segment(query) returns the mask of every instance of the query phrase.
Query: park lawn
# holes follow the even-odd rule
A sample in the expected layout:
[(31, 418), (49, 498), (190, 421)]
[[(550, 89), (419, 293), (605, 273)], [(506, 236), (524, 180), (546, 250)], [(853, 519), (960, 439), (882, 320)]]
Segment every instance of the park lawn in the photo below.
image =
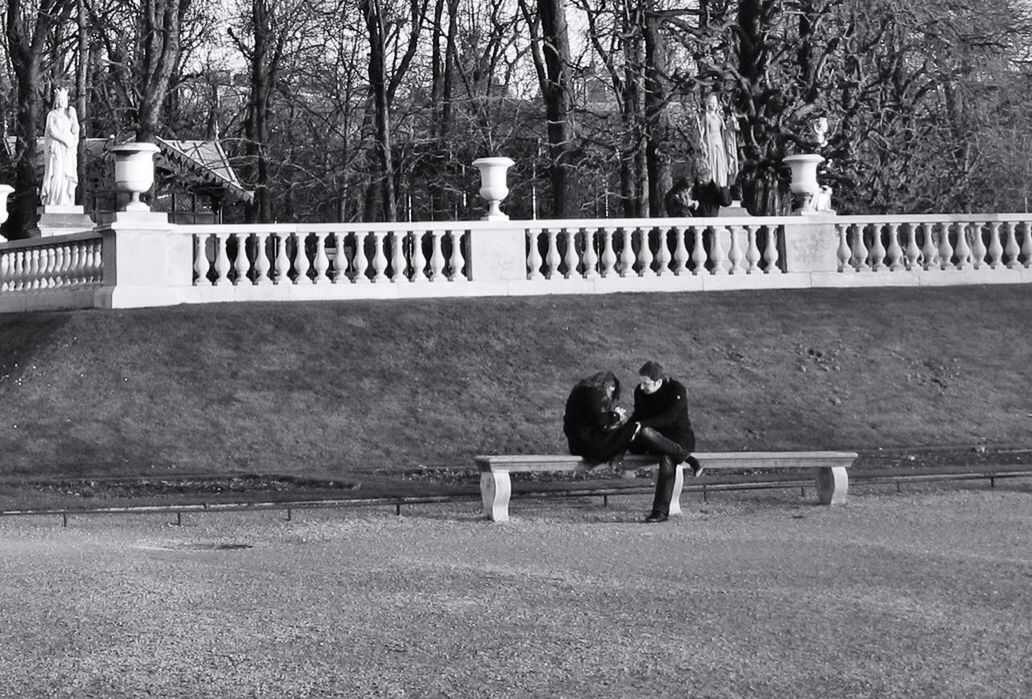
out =
[(386, 301), (227, 304), (132, 310), (0, 314), (0, 480), (165, 476), (192, 474), (271, 474), (343, 481), (374, 473), (399, 474), (421, 468), (469, 468), (475, 453), (564, 452), (561, 421), (565, 397), (576, 380), (596, 370), (613, 369), (625, 380), (626, 401), (641, 362), (656, 358), (688, 386), (700, 450), (849, 449), (865, 455), (950, 452), (962, 460), (978, 454), (1015, 452), (1032, 447), (1032, 344), (1032, 286), (844, 289)]

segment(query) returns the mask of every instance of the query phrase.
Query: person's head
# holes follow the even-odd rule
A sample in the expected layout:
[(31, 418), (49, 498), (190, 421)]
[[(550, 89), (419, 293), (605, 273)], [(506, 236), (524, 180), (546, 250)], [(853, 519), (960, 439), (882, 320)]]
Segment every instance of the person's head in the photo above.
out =
[(663, 367), (656, 361), (649, 360), (643, 364), (639, 371), (639, 385), (642, 391), (647, 394), (651, 394), (657, 391), (662, 385), (665, 378), (665, 373)]
[(704, 99), (704, 107), (707, 112), (714, 113), (719, 112), (720, 110), (719, 98), (715, 92), (710, 92)]
[(619, 401), (620, 393), (620, 383), (618, 378), (611, 372), (607, 371), (603, 371), (592, 375), (582, 382), (600, 390), (603, 395), (615, 402)]
[(59, 87), (55, 89), (54, 96), (54, 106), (57, 108), (66, 108), (68, 105), (68, 89), (64, 87)]
[(713, 174), (712, 169), (708, 161), (704, 158), (696, 158), (694, 165), (694, 182), (701, 184), (707, 183), (713, 179)]

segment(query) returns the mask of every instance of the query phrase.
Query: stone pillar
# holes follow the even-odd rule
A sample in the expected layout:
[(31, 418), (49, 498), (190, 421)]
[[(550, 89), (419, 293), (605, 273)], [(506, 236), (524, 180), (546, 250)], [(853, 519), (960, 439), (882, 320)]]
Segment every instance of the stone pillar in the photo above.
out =
[(795, 218), (784, 224), (786, 270), (791, 273), (838, 272), (838, 256), (839, 236), (835, 224), (836, 219), (832, 216), (811, 215)]
[(513, 282), (525, 282), (527, 278), (526, 232), (524, 227), (515, 223), (482, 224), (471, 226), (469, 233), (469, 258), (467, 262), (470, 273), (470, 281), (485, 283), (496, 282), (507, 285)]

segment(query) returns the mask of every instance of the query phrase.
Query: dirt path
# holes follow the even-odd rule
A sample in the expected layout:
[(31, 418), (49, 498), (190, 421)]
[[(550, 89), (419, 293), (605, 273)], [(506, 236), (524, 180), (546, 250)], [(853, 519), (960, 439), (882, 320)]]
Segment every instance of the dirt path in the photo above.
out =
[(0, 518), (0, 696), (500, 696), (1027, 696), (1032, 694), (1032, 662), (1026, 648), (1032, 625), (1032, 489), (1026, 484), (984, 489), (858, 494), (842, 508), (819, 508), (787, 491), (726, 495), (706, 503), (689, 500), (686, 515), (661, 526), (639, 524), (647, 497), (630, 496), (600, 508), (597, 500), (515, 501), (507, 526), (480, 520), (474, 502), (409, 507), (400, 518), (387, 509), (303, 512), (288, 523), (280, 512), (188, 515), (180, 528), (159, 515), (74, 518), (65, 530), (55, 518)]

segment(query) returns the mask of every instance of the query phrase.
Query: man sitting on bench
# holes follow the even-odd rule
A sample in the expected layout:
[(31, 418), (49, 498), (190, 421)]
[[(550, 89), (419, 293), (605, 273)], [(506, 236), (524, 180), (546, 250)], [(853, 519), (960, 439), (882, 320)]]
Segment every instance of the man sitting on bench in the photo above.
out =
[(677, 464), (687, 462), (696, 477), (702, 474), (703, 467), (691, 454), (695, 447), (695, 437), (688, 413), (686, 390), (681, 383), (666, 376), (661, 364), (650, 360), (639, 369), (639, 383), (634, 392), (634, 410), (628, 422), (641, 424), (640, 436), (631, 443), (630, 452), (638, 454), (660, 454), (653, 508), (644, 520), (650, 523), (665, 522), (669, 515), (669, 505), (675, 482)]

